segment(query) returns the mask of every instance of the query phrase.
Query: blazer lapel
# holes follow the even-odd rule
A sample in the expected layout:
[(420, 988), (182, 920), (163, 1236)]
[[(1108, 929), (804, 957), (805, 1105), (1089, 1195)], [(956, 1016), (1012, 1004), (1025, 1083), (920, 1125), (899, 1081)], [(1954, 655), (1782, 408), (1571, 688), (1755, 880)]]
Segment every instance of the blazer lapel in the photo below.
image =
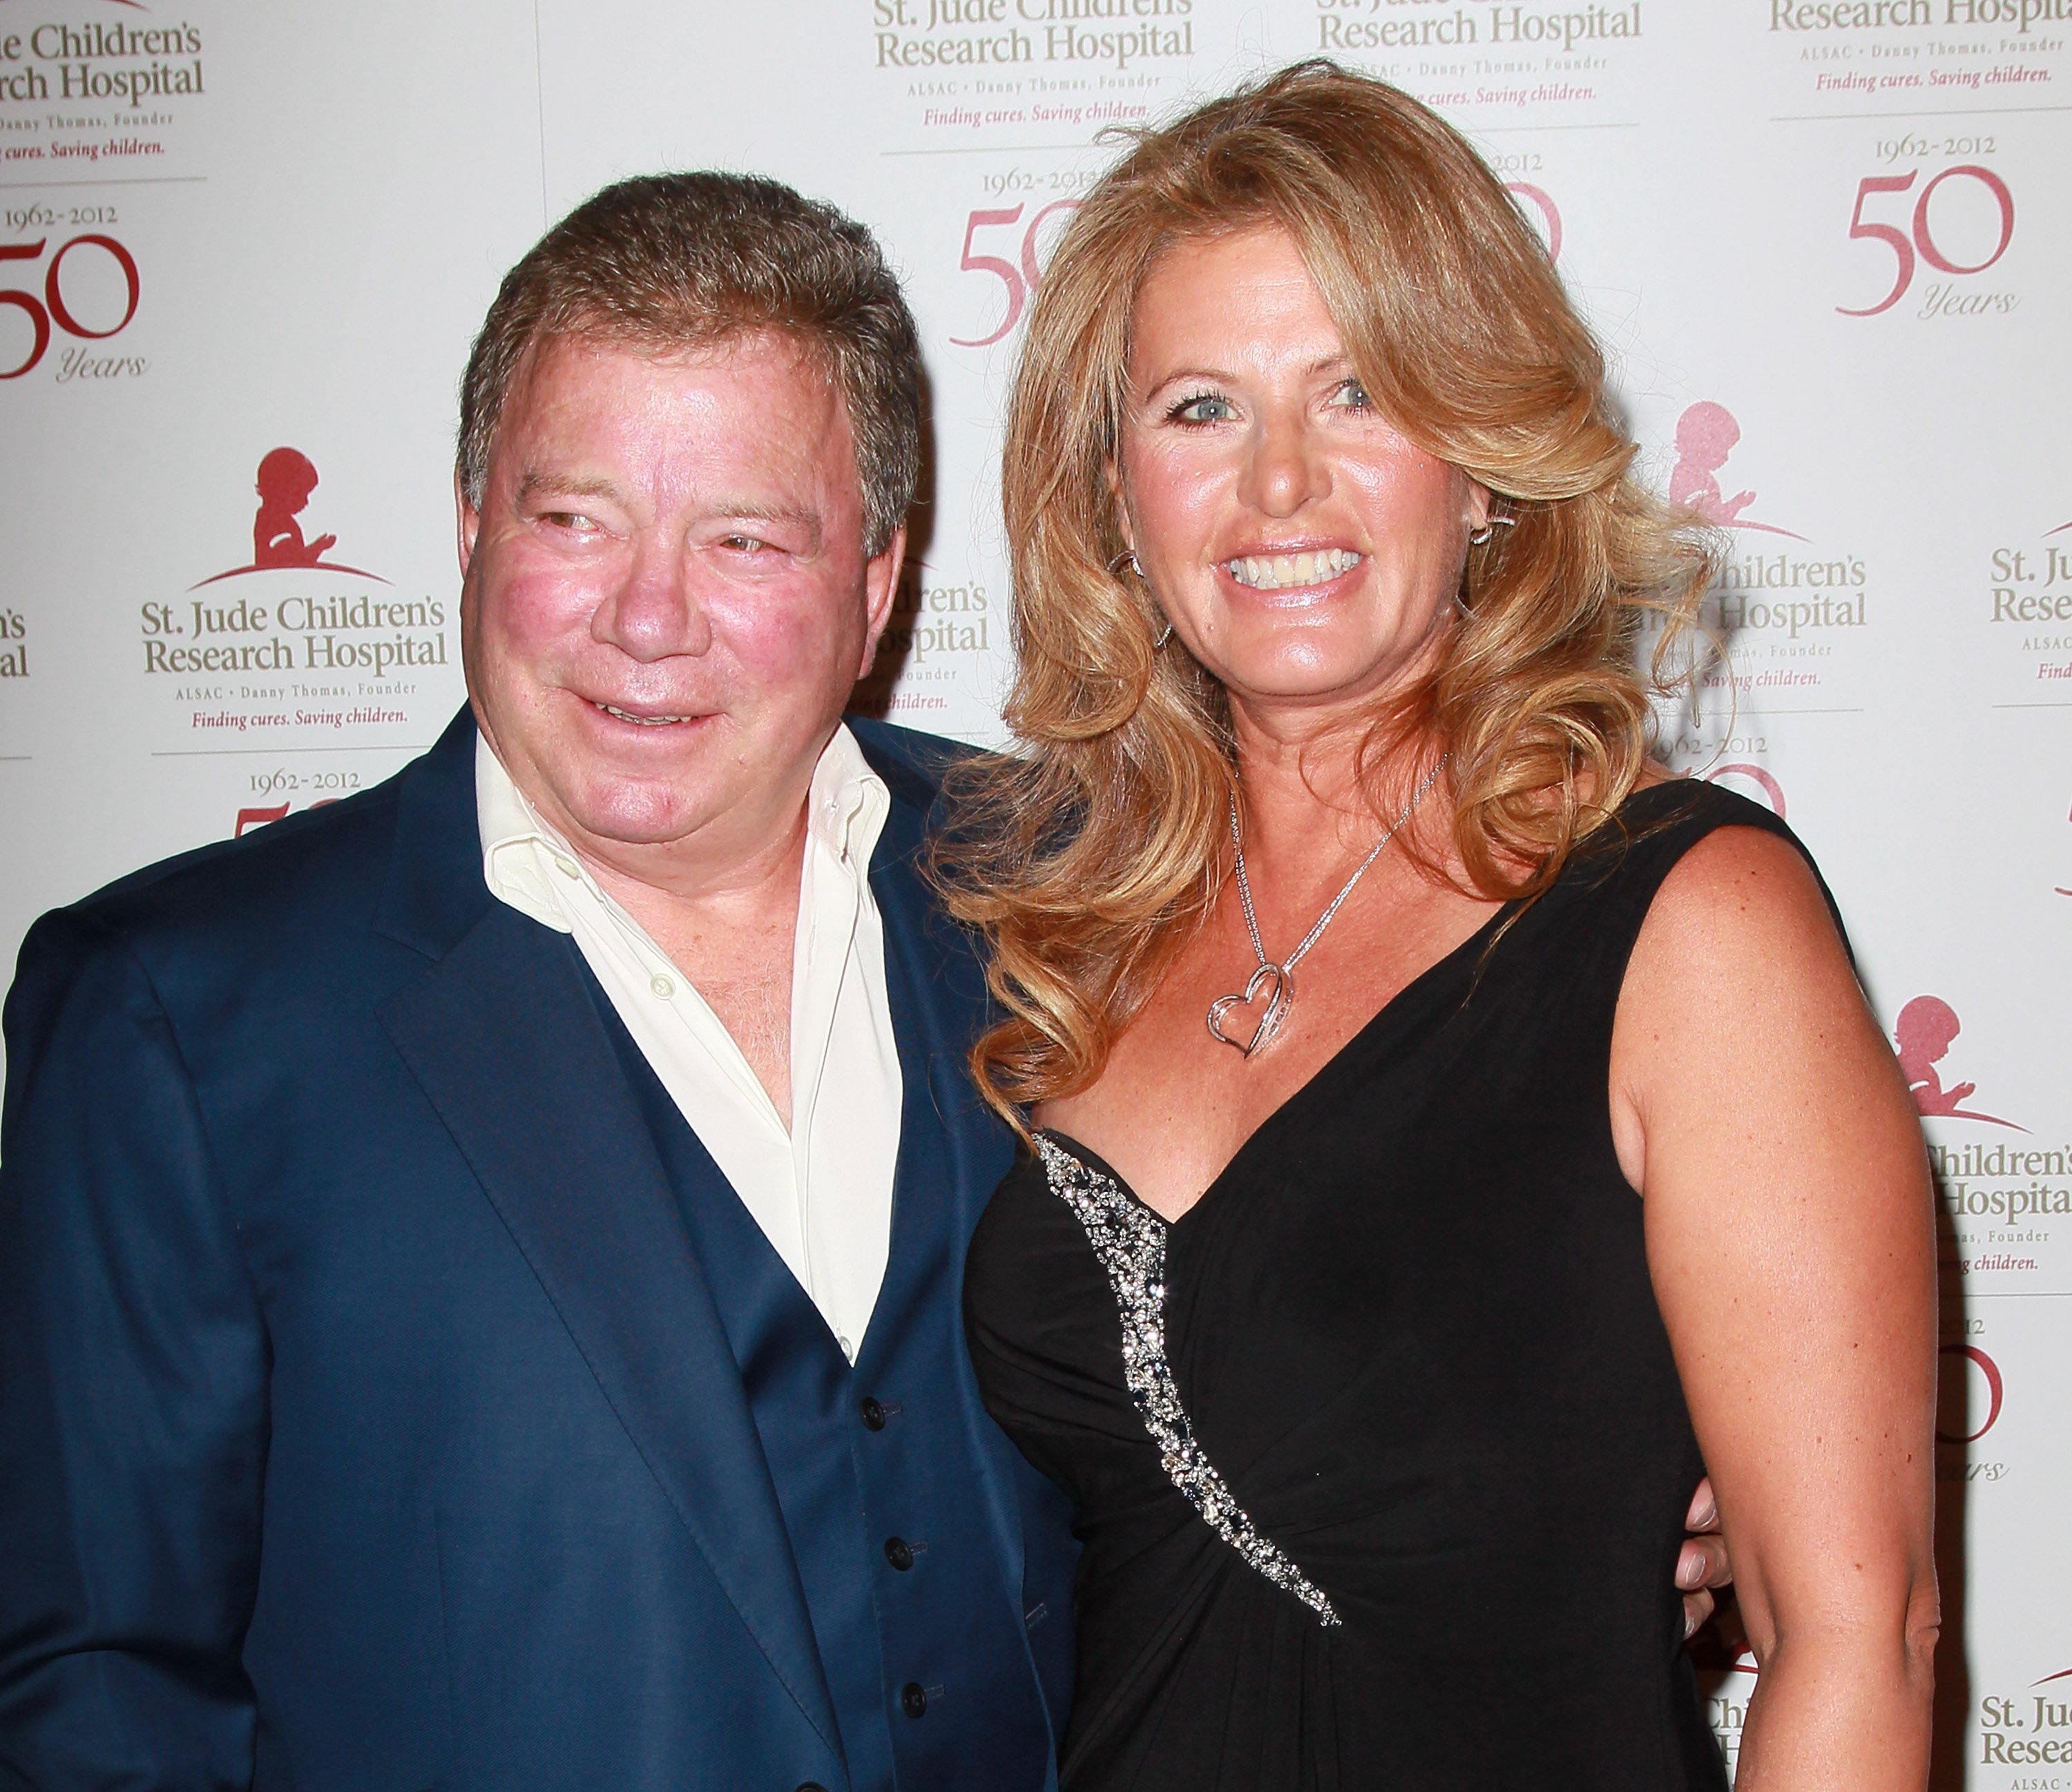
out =
[[(1013, 1160), (1009, 1136), (981, 1103), (968, 1078), (965, 1054), (989, 1013), (984, 973), (970, 939), (940, 910), (919, 869), (927, 819), (893, 785), (894, 800), (874, 857), (870, 882), (883, 924), (889, 997), (905, 1086), (900, 1177), (895, 1191), (893, 1239), (895, 1251), (909, 1229), (932, 1218), (951, 1234), (948, 1285), (940, 1292), (961, 1319), (964, 1252), (980, 1215)], [(993, 1467), (980, 1488), (1006, 1587), (1019, 1598), (1026, 1551), (1007, 1441), (983, 1409), (974, 1376), (966, 1368), (958, 1391), (984, 1460)], [(922, 1189), (906, 1172), (913, 1130), (927, 1125), (939, 1129), (949, 1173), (941, 1187)], [(925, 1202), (935, 1214), (914, 1210)]]
[(841, 1752), (837, 1727), (793, 1556), (758, 1433), (719, 1316), (643, 1120), (578, 972), (569, 943), (492, 899), (427, 976), (383, 1004), (382, 1021), (561, 1316), (614, 1412), (774, 1670), (829, 1748)]

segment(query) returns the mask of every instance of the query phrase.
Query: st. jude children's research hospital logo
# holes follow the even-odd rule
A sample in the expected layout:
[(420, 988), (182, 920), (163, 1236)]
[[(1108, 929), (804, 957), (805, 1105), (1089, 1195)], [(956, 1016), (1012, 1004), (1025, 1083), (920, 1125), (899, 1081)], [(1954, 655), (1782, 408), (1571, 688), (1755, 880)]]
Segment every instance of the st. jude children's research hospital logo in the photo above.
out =
[(1790, 707), (1832, 680), (1837, 647), (1869, 626), (1868, 569), (1862, 556), (1814, 549), (1814, 537), (1782, 520), (1729, 468), (1744, 435), (1741, 421), (1726, 405), (1708, 397), (1687, 404), (1676, 419), (1666, 496), (1671, 503), (1727, 536), (1728, 549), (1705, 605), (1708, 626), (1727, 648), (1727, 660), (1700, 668), (1694, 692), (1694, 721), (1730, 687), (1737, 701), (1756, 709)]
[(339, 533), (305, 527), (322, 481), (314, 462), (299, 449), (280, 446), (261, 454), (254, 475), (249, 559), (201, 577), (177, 602), (147, 602), (142, 606), (140, 639), (146, 678), (173, 678), (175, 699), (187, 708), (190, 730), (350, 726), (407, 721), (404, 710), (381, 706), (381, 700), (413, 694), (409, 672), (449, 664), (447, 602), (435, 597), (400, 598), (386, 577), (341, 556)]
[(2009, 1116), (1970, 1079), (1957, 1079), (1945, 1063), (1963, 1030), (1955, 1007), (1938, 996), (1923, 994), (1909, 1000), (1900, 1009), (1892, 1033), (1898, 1060), (1918, 1112), (1930, 1125), (1927, 1150), (1937, 1177), (1938, 1198), (1953, 1227), (1945, 1258), (1963, 1276), (2011, 1274), (2034, 1286), (2033, 1277), (2057, 1274), (2062, 1247), (2054, 1222), (2072, 1218), (2072, 1149), (2038, 1140), (2022, 1120)]

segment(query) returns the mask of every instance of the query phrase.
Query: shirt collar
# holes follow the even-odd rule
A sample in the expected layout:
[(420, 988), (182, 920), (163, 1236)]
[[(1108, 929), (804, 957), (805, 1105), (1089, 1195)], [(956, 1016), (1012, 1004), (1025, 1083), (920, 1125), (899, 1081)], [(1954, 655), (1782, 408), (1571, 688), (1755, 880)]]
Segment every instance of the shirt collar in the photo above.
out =
[(840, 724), (817, 762), (809, 791), (808, 836), (842, 863), (860, 871), (867, 867), (889, 813), (890, 799), (887, 785), (870, 767), (852, 731)]
[[(550, 869), (595, 883), (568, 844), (539, 816), (482, 735), (478, 734), (475, 760), (476, 803), (485, 882), (492, 895), (538, 922), (563, 932), (572, 931), (549, 874)], [(808, 793), (808, 839), (860, 875), (867, 866), (890, 811), (890, 790), (871, 768), (850, 730), (840, 724), (816, 765)]]

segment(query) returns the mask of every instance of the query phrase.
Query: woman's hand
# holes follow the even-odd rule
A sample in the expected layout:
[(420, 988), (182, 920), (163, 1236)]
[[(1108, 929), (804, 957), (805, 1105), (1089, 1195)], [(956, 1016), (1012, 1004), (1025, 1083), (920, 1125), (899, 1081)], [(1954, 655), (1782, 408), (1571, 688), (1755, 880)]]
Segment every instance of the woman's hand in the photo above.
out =
[(1712, 1613), (1716, 1605), (1712, 1590), (1732, 1583), (1733, 1572), (1729, 1547), (1720, 1531), (1717, 1506), (1709, 1477), (1700, 1482), (1687, 1513), (1686, 1528), (1689, 1534), (1681, 1548), (1675, 1572), (1675, 1584), (1683, 1590), (1687, 1642)]
[(1708, 836), (1666, 880), (1636, 946), (1620, 1001), (1613, 1050), (1612, 1120), (1622, 1165), (1644, 1197), (1650, 1268), (1733, 1552), (1740, 1606), (1761, 1671), (1740, 1753), (1739, 1792), (1815, 1787), (1896, 1792), (1926, 1781), (1937, 1606), (1931, 1547), (1935, 1291), (1932, 1199), (1916, 1116), (1883, 1034), (1866, 1006), (1812, 874), (1788, 842), (1738, 827)]

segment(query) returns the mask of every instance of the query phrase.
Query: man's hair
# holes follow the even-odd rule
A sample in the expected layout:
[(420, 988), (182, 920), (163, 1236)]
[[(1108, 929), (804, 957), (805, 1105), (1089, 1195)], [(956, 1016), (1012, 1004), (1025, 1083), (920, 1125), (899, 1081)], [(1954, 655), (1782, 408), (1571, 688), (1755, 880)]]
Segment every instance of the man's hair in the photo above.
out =
[(470, 356), (462, 387), (456, 471), (467, 501), (480, 508), (495, 430), (511, 384), (535, 343), (569, 336), (656, 352), (701, 349), (765, 331), (793, 336), (824, 360), (844, 400), (858, 461), (868, 553), (880, 553), (907, 515), (919, 476), (922, 376), (917, 331), (895, 277), (870, 232), (850, 218), (772, 179), (705, 171), (632, 178), (603, 189), (557, 223), (505, 277)]

